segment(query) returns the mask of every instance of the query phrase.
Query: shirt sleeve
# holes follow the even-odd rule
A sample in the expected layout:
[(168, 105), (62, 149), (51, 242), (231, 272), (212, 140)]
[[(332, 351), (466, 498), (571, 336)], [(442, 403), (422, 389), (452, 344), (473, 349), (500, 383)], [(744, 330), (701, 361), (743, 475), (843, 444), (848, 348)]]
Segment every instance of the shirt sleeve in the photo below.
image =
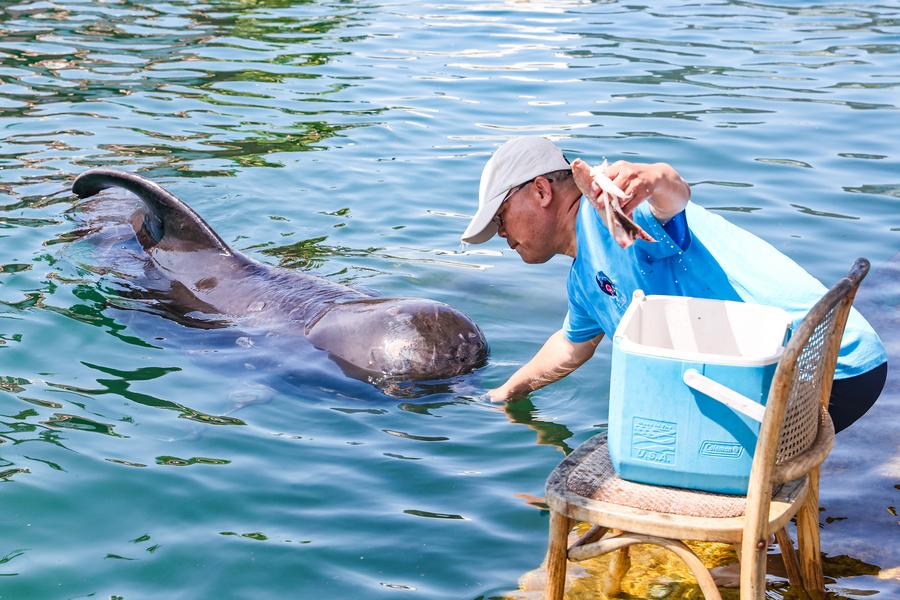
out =
[[(649, 202), (641, 202), (632, 214), (634, 221), (643, 228), (657, 242), (650, 242), (640, 239), (636, 240), (635, 245), (644, 255), (652, 260), (658, 260), (681, 254), (690, 246), (691, 234), (684, 210), (673, 218), (665, 226), (660, 223), (652, 213)], [(681, 237), (680, 241), (670, 236), (670, 230)]]
[(688, 227), (686, 215), (684, 210), (672, 218), (663, 226), (663, 230), (667, 233), (672, 240), (682, 251), (686, 250), (690, 242), (690, 233)]
[(568, 310), (562, 326), (564, 336), (572, 343), (581, 343), (592, 339), (604, 331), (597, 321), (585, 308), (579, 292), (570, 281), (568, 287)]

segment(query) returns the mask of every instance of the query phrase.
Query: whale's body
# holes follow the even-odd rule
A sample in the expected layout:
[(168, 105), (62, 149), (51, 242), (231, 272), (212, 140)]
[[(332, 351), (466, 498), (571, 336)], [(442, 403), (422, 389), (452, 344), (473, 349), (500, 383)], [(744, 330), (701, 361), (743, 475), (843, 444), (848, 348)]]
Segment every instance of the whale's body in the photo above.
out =
[(415, 381), (451, 378), (483, 365), (489, 352), (482, 331), (466, 316), (448, 305), (427, 299), (373, 297), (355, 289), (313, 275), (260, 263), (230, 248), (190, 207), (156, 184), (134, 174), (108, 169), (92, 169), (77, 177), (72, 190), (81, 198), (92, 196), (109, 187), (124, 188), (142, 201), (128, 220), (148, 262), (154, 267), (156, 289), (166, 286), (167, 304), (179, 306), (179, 312), (289, 335), (304, 335), (313, 345), (328, 352), (348, 374), (363, 379), (379, 381)]

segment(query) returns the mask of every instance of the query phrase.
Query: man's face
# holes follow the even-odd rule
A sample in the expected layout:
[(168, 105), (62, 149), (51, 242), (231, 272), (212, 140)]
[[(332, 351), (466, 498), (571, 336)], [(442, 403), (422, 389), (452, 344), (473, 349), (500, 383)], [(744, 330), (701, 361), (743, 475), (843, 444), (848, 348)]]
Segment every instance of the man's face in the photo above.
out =
[(546, 262), (555, 255), (556, 251), (552, 244), (554, 237), (554, 212), (546, 206), (542, 206), (541, 194), (550, 192), (550, 184), (545, 178), (541, 177), (529, 181), (511, 190), (495, 215), (495, 221), (498, 225), (498, 235), (506, 240), (510, 248), (516, 251), (524, 262), (533, 264)]

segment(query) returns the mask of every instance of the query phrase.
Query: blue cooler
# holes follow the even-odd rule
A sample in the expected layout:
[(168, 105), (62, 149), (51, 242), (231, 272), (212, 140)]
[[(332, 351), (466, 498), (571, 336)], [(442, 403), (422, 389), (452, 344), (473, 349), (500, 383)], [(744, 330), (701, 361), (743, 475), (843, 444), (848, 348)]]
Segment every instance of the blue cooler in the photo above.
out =
[(733, 494), (746, 493), (753, 456), (770, 384), (791, 329), (791, 318), (783, 309), (739, 302), (668, 296), (647, 296), (637, 290), (613, 337), (609, 418), (609, 447), (613, 466), (622, 478), (639, 482)]

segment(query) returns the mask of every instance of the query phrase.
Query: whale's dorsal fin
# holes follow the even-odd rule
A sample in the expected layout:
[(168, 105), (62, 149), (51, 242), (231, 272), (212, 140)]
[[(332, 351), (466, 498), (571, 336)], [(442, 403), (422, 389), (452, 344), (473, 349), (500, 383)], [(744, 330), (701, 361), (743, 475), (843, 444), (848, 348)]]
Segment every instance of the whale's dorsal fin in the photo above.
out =
[(78, 176), (72, 185), (73, 192), (81, 198), (92, 196), (105, 189), (112, 187), (122, 188), (136, 195), (143, 202), (143, 222), (135, 227), (138, 239), (147, 251), (156, 246), (169, 249), (186, 245), (191, 249), (204, 249), (217, 251), (224, 254), (234, 254), (227, 244), (207, 225), (205, 221), (183, 202), (160, 186), (135, 174), (104, 168), (95, 168), (87, 171)]

